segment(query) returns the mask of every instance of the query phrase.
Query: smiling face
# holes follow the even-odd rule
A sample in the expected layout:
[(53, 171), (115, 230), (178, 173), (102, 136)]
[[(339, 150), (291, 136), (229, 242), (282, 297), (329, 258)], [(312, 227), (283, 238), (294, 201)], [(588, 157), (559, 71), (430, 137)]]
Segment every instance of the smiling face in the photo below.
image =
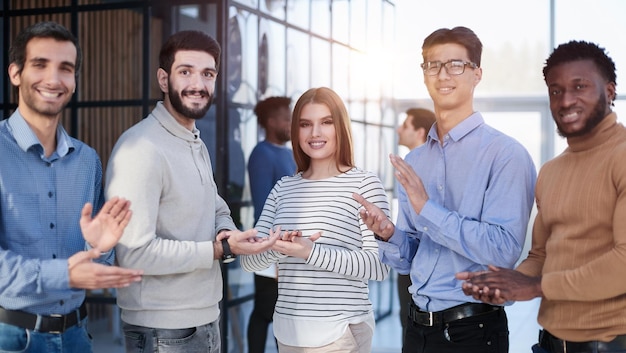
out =
[(26, 56), (24, 65), (21, 71), (15, 63), (9, 64), (9, 74), (12, 84), (18, 88), (19, 94), (19, 111), (27, 120), (34, 115), (50, 118), (59, 118), (63, 109), (70, 100), (76, 87), (75, 66), (77, 55), (77, 49), (71, 41), (61, 41), (51, 38), (39, 38), (35, 37), (29, 41), (26, 47)]
[(190, 129), (194, 127), (194, 121), (205, 116), (210, 107), (213, 97), (217, 75), (216, 63), (213, 56), (203, 51), (177, 51), (169, 76), (162, 68), (158, 72), (158, 78), (161, 89), (165, 94), (164, 105), (178, 122)]
[[(435, 111), (452, 110), (470, 110), (468, 115), (473, 112), (472, 103), (474, 89), (481, 79), (482, 71), (480, 68), (474, 68), (466, 66), (464, 72), (459, 75), (452, 75), (447, 72), (445, 67), (441, 67), (441, 69), (437, 75), (431, 76), (424, 74), (424, 81), (430, 95), (434, 103)], [(424, 62), (432, 62), (437, 61), (445, 63), (451, 60), (470, 61), (466, 48), (458, 44), (452, 43), (433, 45), (428, 49), (424, 58)]]
[(299, 121), (299, 131), (298, 135), (300, 148), (311, 160), (311, 164), (319, 164), (323, 163), (334, 166), (336, 165), (337, 139), (335, 125), (329, 108), (325, 104), (311, 103), (307, 103), (302, 109)]
[(547, 72), (545, 77), (549, 92), (550, 108), (559, 132), (563, 137), (571, 137), (584, 135), (588, 133), (611, 112), (609, 103), (615, 96), (615, 85), (603, 78), (592, 60), (578, 60), (560, 64), (552, 68)]

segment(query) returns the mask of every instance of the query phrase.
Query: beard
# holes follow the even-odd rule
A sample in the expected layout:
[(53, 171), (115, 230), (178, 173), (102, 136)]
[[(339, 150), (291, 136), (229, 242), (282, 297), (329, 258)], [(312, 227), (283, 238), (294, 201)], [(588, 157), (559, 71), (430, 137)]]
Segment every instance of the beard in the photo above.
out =
[[(173, 108), (183, 116), (191, 119), (198, 120), (204, 117), (208, 111), (212, 103), (213, 95), (208, 93), (206, 90), (197, 91), (195, 90), (188, 90), (178, 91), (170, 89), (168, 93), (168, 96)], [(208, 97), (208, 101), (206, 105), (195, 108), (185, 106), (182, 100), (182, 96), (189, 94), (201, 94)]]
[(557, 130), (559, 135), (566, 138), (582, 136), (588, 133), (594, 129), (605, 117), (605, 109), (608, 103), (605, 96), (601, 95), (598, 101), (593, 110), (586, 121), (584, 127), (577, 131), (570, 132), (566, 132), (565, 133), (557, 121)]
[(286, 131), (279, 132), (277, 135), (277, 137), (280, 141), (281, 143), (285, 143), (291, 140), (291, 132), (290, 130), (286, 130)]

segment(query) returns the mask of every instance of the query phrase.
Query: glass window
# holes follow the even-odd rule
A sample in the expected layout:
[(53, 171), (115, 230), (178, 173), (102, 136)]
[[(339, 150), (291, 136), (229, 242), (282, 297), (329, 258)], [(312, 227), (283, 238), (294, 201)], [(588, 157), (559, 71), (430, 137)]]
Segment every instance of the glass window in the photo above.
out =
[(350, 63), (349, 70), (350, 75), (349, 80), (349, 97), (352, 99), (359, 99), (365, 97), (366, 90), (366, 86), (368, 83), (368, 75), (365, 74), (368, 72), (367, 63), (367, 56), (365, 53), (352, 50), (350, 51), (349, 60)]
[[(285, 91), (285, 50), (286, 46), (285, 29), (283, 26), (274, 22), (268, 22), (261, 20), (261, 35), (266, 36), (267, 44), (267, 65), (268, 69), (267, 76), (267, 90), (259, 93), (269, 96), (283, 95)], [(259, 50), (259, 56), (264, 55), (262, 50)], [(262, 73), (261, 68), (259, 68), (259, 74)], [(262, 48), (262, 42), (258, 45)]]
[(332, 44), (332, 59), (331, 63), (332, 67), (332, 87), (341, 97), (348, 97), (349, 89), (349, 71), (350, 63), (349, 65), (350, 50), (346, 46), (339, 44)]
[(626, 33), (626, 23), (623, 19), (623, 15), (626, 11), (626, 2), (619, 0), (596, 0), (591, 7), (589, 2), (581, 0), (555, 0), (555, 46), (573, 40), (583, 40), (593, 42), (606, 49), (607, 53), (615, 62), (618, 74), (618, 99), (626, 99), (626, 83), (623, 72), (626, 71), (626, 48), (624, 44), (623, 33)]
[[(258, 8), (259, 4), (259, 1), (263, 4), (265, 4), (271, 2), (272, 2), (272, 0), (236, 0), (233, 2), (238, 3), (239, 3), (246, 6), (254, 8)], [(263, 5), (260, 6), (263, 8)]]
[(321, 36), (326, 37), (330, 37), (330, 25), (331, 21), (330, 8), (331, 10), (330, 0), (316, 0), (311, 2), (311, 18), (314, 19), (311, 24), (311, 31)]
[(268, 13), (277, 18), (281, 20), (285, 20), (285, 14), (286, 0), (261, 0), (259, 5), (261, 10)]
[(310, 0), (288, 0), (287, 5), (287, 21), (300, 28), (307, 30), (309, 29), (310, 15)]
[(294, 97), (298, 97), (303, 93), (310, 88), (309, 72), (310, 68), (309, 56), (309, 36), (299, 31), (288, 28), (287, 37), (287, 95)]
[(367, 33), (367, 1), (351, 1), (350, 12), (350, 45), (355, 48), (362, 50), (366, 49), (367, 37), (365, 34)]
[(329, 87), (331, 84), (331, 62), (327, 59), (320, 59), (323, 58), (331, 58), (330, 48), (331, 48), (330, 42), (313, 37), (311, 38), (312, 56), (312, 66), (310, 67), (311, 73), (311, 86), (314, 87), (325, 86)]
[[(227, 59), (229, 64), (228, 71), (228, 90), (233, 102), (244, 103), (256, 103), (259, 61), (259, 49), (258, 18), (256, 15), (243, 11), (239, 11), (237, 16), (229, 18), (229, 33), (228, 40), (229, 51)], [(236, 34), (238, 30), (241, 34)]]
[(349, 15), (349, 11), (350, 5), (349, 1), (345, 0), (333, 0), (332, 3), (332, 10), (331, 14), (332, 18), (332, 36), (334, 40), (344, 43), (348, 43), (350, 37), (349, 35), (349, 31), (351, 19)]

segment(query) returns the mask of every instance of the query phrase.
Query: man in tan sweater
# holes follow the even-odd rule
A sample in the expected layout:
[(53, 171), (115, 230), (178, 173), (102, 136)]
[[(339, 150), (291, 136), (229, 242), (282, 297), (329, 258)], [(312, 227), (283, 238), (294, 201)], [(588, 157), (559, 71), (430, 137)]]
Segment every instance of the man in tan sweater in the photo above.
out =
[(538, 213), (534, 223), (532, 247), (527, 258), (513, 271), (492, 266), (489, 272), (459, 273), (457, 278), (465, 281), (463, 288), (465, 293), (477, 299), (496, 304), (542, 297), (537, 321), (545, 329), (540, 332), (539, 343), (533, 347), (533, 352), (626, 352), (626, 199), (626, 128), (617, 121), (617, 116), (611, 109), (616, 96), (616, 69), (614, 63), (597, 44), (581, 41), (571, 41), (556, 48), (547, 60), (543, 72), (549, 90), (550, 108), (560, 134), (567, 138), (568, 148), (560, 155), (545, 164), (540, 171), (536, 186), (536, 198)]

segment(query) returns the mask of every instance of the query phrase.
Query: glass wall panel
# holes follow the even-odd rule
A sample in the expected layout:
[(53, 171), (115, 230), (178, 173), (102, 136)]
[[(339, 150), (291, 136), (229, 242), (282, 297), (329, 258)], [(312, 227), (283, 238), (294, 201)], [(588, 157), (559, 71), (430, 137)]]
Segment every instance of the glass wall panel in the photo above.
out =
[[(365, 169), (365, 160), (366, 156), (365, 152), (365, 148), (367, 144), (366, 135), (366, 126), (362, 122), (354, 121), (354, 119), (351, 123), (351, 127), (353, 140), (353, 144), (355, 163), (358, 167)], [(349, 112), (351, 117), (353, 113)]]
[[(260, 26), (261, 43), (259, 45), (259, 56), (264, 55), (262, 50), (264, 37), (266, 41), (267, 53), (267, 64), (268, 69), (266, 78), (267, 80), (267, 89), (264, 91), (260, 88), (259, 93), (263, 96), (268, 96), (283, 95), (285, 91), (285, 86), (286, 82), (285, 71), (286, 64), (285, 59), (285, 49), (286, 45), (285, 32), (285, 27), (274, 22), (267, 22), (262, 20)], [(260, 66), (259, 71), (260, 77), (263, 72)], [(259, 66), (263, 62), (259, 60)], [(258, 85), (261, 88), (261, 84)]]
[(287, 47), (286, 51), (287, 57), (287, 95), (293, 97), (298, 97), (310, 87), (310, 53), (309, 47), (310, 45), (310, 37), (306, 34), (292, 29), (288, 29), (287, 34)]
[[(389, 160), (389, 156), (391, 153), (395, 153), (395, 146), (397, 146), (397, 141), (395, 129), (383, 127), (381, 130), (381, 147), (379, 159), (380, 159), (380, 165), (377, 172), (386, 190), (393, 192), (396, 181), (394, 175), (394, 169)], [(393, 199), (390, 195), (389, 200)]]
[(280, 20), (285, 20), (285, 14), (286, 0), (261, 0), (259, 3), (259, 7), (261, 11), (266, 12)]
[(306, 30), (310, 30), (310, 0), (287, 0), (287, 6), (286, 10), (287, 14), (287, 21), (292, 24), (302, 29)]
[(367, 34), (367, 1), (350, 1), (350, 45), (354, 48), (364, 51), (366, 49), (367, 39), (366, 32)]
[(312, 32), (324, 37), (330, 37), (330, 32), (331, 16), (330, 11), (331, 9), (330, 0), (315, 0), (311, 2), (311, 18), (314, 19), (311, 24), (311, 30)]
[(267, 7), (267, 4), (274, 1), (270, 0), (236, 0), (233, 2), (239, 3), (241, 4), (255, 9), (259, 7), (259, 3), (262, 3), (261, 7)]
[(364, 152), (364, 160), (359, 165), (364, 169), (377, 173), (383, 163), (388, 163), (384, 160), (385, 156), (380, 153), (383, 141), (381, 141), (381, 127), (374, 125), (366, 125), (364, 141), (365, 140)]
[(366, 96), (366, 84), (368, 83), (367, 66), (367, 55), (363, 52), (351, 50), (349, 56), (349, 60), (350, 64), (349, 69), (349, 95), (350, 99), (360, 99)]
[(332, 69), (332, 88), (341, 96), (347, 98), (349, 93), (349, 71), (350, 63), (349, 65), (350, 50), (342, 44), (332, 44), (332, 59), (331, 63)]
[(332, 36), (334, 40), (344, 43), (348, 43), (350, 36), (350, 27), (351, 19), (349, 14), (350, 8), (350, 4), (348, 0), (332, 0), (332, 9), (331, 13), (332, 19)]
[[(231, 52), (227, 58), (229, 60), (228, 73), (228, 90), (233, 102), (246, 104), (247, 103), (256, 103), (257, 92), (259, 60), (259, 52), (258, 17), (254, 14), (243, 11), (238, 11), (236, 16), (229, 18), (229, 31), (232, 35), (228, 37), (229, 42), (227, 44)], [(236, 34), (239, 30), (240, 35)]]
[(330, 42), (313, 37), (311, 39), (311, 54), (312, 56), (311, 61), (312, 65), (310, 69), (311, 71), (311, 87), (325, 86), (330, 87), (331, 83), (331, 62), (327, 59), (321, 59), (324, 58), (331, 58), (331, 46)]
[(626, 82), (625, 78), (626, 64), (626, 49), (623, 36), (626, 31), (626, 22), (623, 17), (626, 12), (626, 2), (621, 0), (596, 0), (591, 5), (588, 1), (580, 0), (555, 0), (555, 46), (573, 40), (583, 40), (593, 42), (606, 49), (609, 55), (614, 61), (618, 70), (618, 83), (617, 87), (618, 97), (626, 98)]

